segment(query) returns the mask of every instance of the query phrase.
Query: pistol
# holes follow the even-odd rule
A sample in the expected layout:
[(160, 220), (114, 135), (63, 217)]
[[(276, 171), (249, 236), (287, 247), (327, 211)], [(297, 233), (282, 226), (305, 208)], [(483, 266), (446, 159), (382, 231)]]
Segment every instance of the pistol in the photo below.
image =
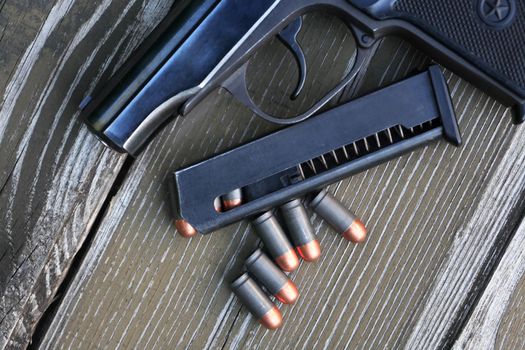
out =
[[(514, 108), (515, 122), (521, 122), (525, 117), (525, 0), (440, 0), (262, 0), (252, 1), (230, 0), (196, 0), (181, 2), (161, 24), (130, 62), (121, 69), (102, 91), (85, 98), (81, 105), (83, 120), (102, 142), (118, 151), (136, 155), (162, 126), (175, 117), (185, 115), (209, 93), (220, 86), (260, 117), (277, 124), (293, 124), (315, 115), (333, 97), (352, 81), (363, 65), (365, 54), (379, 38), (390, 35), (400, 36), (408, 40), (436, 61), (506, 105)], [(316, 11), (324, 11), (339, 17), (351, 31), (355, 38), (357, 49), (352, 67), (339, 83), (305, 111), (290, 118), (271, 115), (251, 99), (246, 84), (246, 70), (248, 61), (260, 46), (276, 35), (293, 54), (300, 72), (296, 87), (290, 98), (296, 98), (301, 92), (308, 72), (306, 59), (297, 37), (301, 29), (303, 14)]]

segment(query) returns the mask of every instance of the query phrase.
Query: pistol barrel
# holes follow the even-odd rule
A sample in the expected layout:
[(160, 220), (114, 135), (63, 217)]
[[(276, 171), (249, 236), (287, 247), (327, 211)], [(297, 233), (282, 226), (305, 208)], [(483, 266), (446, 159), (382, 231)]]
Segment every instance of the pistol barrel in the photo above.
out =
[(199, 86), (229, 52), (276, 0), (239, 1), (233, 0), (197, 0), (183, 2), (182, 11), (177, 6), (154, 34), (157, 39), (153, 45), (147, 45), (133, 55), (142, 58), (130, 60), (115, 76), (108, 84), (107, 88), (97, 93), (94, 97), (88, 96), (81, 104), (83, 120), (102, 142), (116, 150), (136, 155), (155, 132), (172, 117), (179, 115), (179, 108), (200, 90)]

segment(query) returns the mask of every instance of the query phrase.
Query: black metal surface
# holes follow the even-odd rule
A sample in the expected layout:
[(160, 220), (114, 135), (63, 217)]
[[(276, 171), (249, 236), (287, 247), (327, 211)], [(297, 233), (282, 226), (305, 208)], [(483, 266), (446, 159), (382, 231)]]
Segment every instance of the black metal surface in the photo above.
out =
[(106, 143), (120, 151), (136, 153), (152, 134), (172, 115), (177, 113), (178, 107), (194, 94), (198, 86), (210, 73), (275, 0), (242, 1), (238, 0), (200, 0), (191, 5), (179, 21), (172, 27), (126, 77), (118, 87), (97, 108), (86, 113), (85, 121)]
[[(140, 62), (123, 83), (96, 108), (88, 106), (90, 110), (86, 119), (87, 124), (105, 143), (118, 150), (135, 154), (164, 123), (175, 115), (187, 113), (214, 89), (223, 85), (240, 101), (262, 118), (276, 123), (291, 124), (306, 119), (313, 115), (347, 84), (351, 81), (361, 67), (363, 53), (376, 39), (388, 35), (402, 35), (445, 66), (509, 106), (515, 106), (517, 121), (525, 119), (525, 93), (523, 89), (523, 48), (521, 28), (523, 22), (523, 0), (517, 2), (514, 18), (505, 29), (497, 28), (484, 29), (488, 34), (472, 34), (472, 25), (464, 24), (470, 30), (462, 31), (455, 23), (461, 23), (461, 14), (451, 13), (450, 9), (465, 10), (464, 2), (447, 0), (447, 6), (442, 6), (441, 2), (402, 0), (263, 0), (254, 1), (222, 0), (210, 11), (212, 0), (202, 1), (193, 6), (190, 14), (181, 24), (182, 29), (169, 31), (165, 40), (170, 46), (156, 45), (149, 57), (165, 57), (166, 47), (174, 50), (166, 60), (154, 60), (155, 64), (149, 65), (146, 59)], [(294, 54), (302, 72), (300, 79), (304, 78), (306, 65), (295, 37), (300, 25), (300, 16), (309, 11), (325, 11), (339, 16), (355, 34), (358, 45), (354, 66), (336, 87), (300, 115), (290, 118), (268, 115), (253, 102), (247, 91), (245, 72), (247, 61), (260, 46), (285, 29), (281, 37)], [(485, 48), (482, 41), (494, 36), (501, 39)], [(301, 79), (296, 92), (300, 91)]]
[(302, 19), (300, 16), (298, 19), (290, 24), (285, 28), (278, 34), (278, 38), (284, 43), (293, 54), (297, 64), (299, 68), (299, 76), (297, 85), (294, 91), (290, 97), (292, 100), (297, 98), (302, 91), (306, 80), (307, 68), (306, 59), (303, 50), (297, 40), (297, 37), (302, 27)]
[[(199, 25), (219, 0), (189, 0), (175, 6), (145, 42), (131, 57), (126, 63), (112, 78), (103, 89), (95, 92), (93, 96), (87, 96), (81, 103), (82, 112), (81, 116), (88, 128), (93, 132), (107, 145), (121, 152), (126, 152), (123, 146), (104, 133), (105, 129), (109, 127), (112, 122), (120, 117), (120, 113), (133, 99), (152, 78), (155, 73), (162, 67), (170, 56)], [(131, 123), (125, 127), (133, 130)]]
[[(456, 145), (461, 142), (447, 88), (439, 68), (434, 66), (427, 71), (335, 108), (304, 122), (279, 131), (207, 160), (175, 172), (172, 197), (177, 214), (202, 233), (208, 233), (218, 228), (269, 209), (306, 194), (343, 178), (392, 158), (430, 141), (443, 137)], [(381, 147), (370, 147), (368, 152), (314, 174), (299, 175), (298, 166), (308, 161), (400, 124), (405, 128), (415, 128), (413, 133)], [(243, 188), (245, 194), (253, 187), (257, 188), (240, 206), (225, 212), (217, 213), (213, 206), (214, 199), (236, 188)], [(416, 127), (432, 123), (432, 127)], [(213, 173), (213, 181), (209, 180)]]
[(466, 1), (448, 0), (437, 1), (431, 0), (347, 0), (351, 3), (382, 23), (376, 28), (376, 35), (399, 35), (404, 37), (428, 54), (439, 63), (450, 69), (463, 78), (472, 82), (475, 86), (492, 95), (505, 105), (514, 107), (516, 122), (523, 122), (525, 118), (525, 0), (470, 0)]
[[(407, 0), (373, 1), (351, 0), (351, 2), (365, 9), (376, 18), (399, 18), (416, 25), (453, 49), (501, 82), (510, 85), (525, 95), (525, 0), (471, 0), (467, 1), (449, 0)], [(379, 4), (382, 6), (373, 6)]]

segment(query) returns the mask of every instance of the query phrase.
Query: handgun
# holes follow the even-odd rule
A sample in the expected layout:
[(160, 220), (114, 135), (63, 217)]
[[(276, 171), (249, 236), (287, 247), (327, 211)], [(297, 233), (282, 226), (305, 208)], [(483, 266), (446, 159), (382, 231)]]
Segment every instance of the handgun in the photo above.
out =
[[(315, 115), (338, 93), (353, 80), (362, 67), (366, 53), (378, 39), (391, 35), (403, 37), (427, 54), (437, 62), (513, 109), (516, 122), (524, 121), (525, 114), (525, 0), (515, 0), (271, 0), (244, 1), (238, 0), (196, 0), (182, 2), (175, 12), (167, 17), (129, 64), (124, 65), (103, 90), (85, 98), (81, 105), (83, 118), (86, 124), (105, 144), (118, 151), (136, 155), (162, 126), (174, 117), (186, 115), (212, 91), (220, 87), (224, 88), (259, 117), (278, 124), (293, 124)], [(259, 48), (276, 35), (295, 57), (300, 72), (296, 87), (290, 97), (295, 99), (301, 92), (308, 72), (306, 59), (297, 37), (301, 29), (303, 14), (321, 11), (338, 16), (354, 35), (357, 45), (353, 66), (341, 81), (305, 111), (292, 117), (285, 118), (270, 114), (255, 102), (247, 89), (246, 72), (248, 61)]]

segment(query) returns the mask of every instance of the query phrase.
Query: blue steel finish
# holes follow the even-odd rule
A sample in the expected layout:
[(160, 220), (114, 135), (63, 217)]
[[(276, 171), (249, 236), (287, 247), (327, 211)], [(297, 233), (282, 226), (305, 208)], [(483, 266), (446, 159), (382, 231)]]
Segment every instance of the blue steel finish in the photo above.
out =
[[(129, 61), (120, 69), (126, 71), (120, 80), (118, 71), (104, 89), (111, 87), (111, 91), (104, 96), (104, 91), (100, 91), (94, 96), (89, 96), (81, 103), (80, 108), (83, 112), (83, 116), (86, 123), (99, 136), (116, 117), (125, 106), (169, 58), (199, 24), (220, 1), (216, 0), (191, 0), (190, 4), (184, 4), (179, 14), (177, 5), (182, 1), (178, 0), (172, 11), (177, 13), (167, 15), (156, 30), (160, 31), (158, 38), (153, 42), (143, 43), (147, 47), (145, 53), (139, 49), (131, 57), (139, 56), (137, 64)], [(97, 104), (97, 97), (100, 102)]]
[[(178, 42), (171, 56), (164, 56), (167, 47), (155, 47), (152, 57), (154, 62), (147, 65), (143, 60), (115, 91), (89, 104), (84, 113), (86, 124), (103, 142), (120, 151), (137, 154), (153, 134), (172, 116), (186, 113), (211, 91), (220, 86), (226, 87), (233, 96), (261, 117), (276, 123), (294, 123), (305, 119), (314, 114), (355, 76), (363, 63), (363, 51), (367, 49), (379, 38), (389, 35), (399, 35), (405, 37), (437, 61), (498, 99), (507, 106), (514, 106), (518, 123), (525, 120), (525, 94), (513, 88), (510, 80), (500, 74), (495, 76), (475, 59), (463, 55), (465, 50), (447, 46), (445, 41), (436, 40), (432, 33), (402, 18), (392, 18), (392, 5), (401, 2), (409, 2), (413, 0), (193, 0), (187, 12), (191, 15), (187, 18), (183, 16), (177, 22), (180, 28), (175, 24), (166, 33), (171, 43)], [(299, 28), (289, 27), (291, 34), (287, 36), (286, 24), (290, 24), (308, 11), (327, 11), (340, 17), (354, 32), (358, 45), (356, 63), (350, 73), (331, 91), (301, 115), (284, 119), (268, 115), (252, 102), (246, 87), (243, 67), (251, 54), (271, 36), (278, 35), (294, 53), (304, 74), (306, 63), (295, 40), (295, 35)], [(206, 85), (198, 86), (207, 77), (222, 59), (224, 64)], [(421, 4), (435, 2), (419, 0), (418, 10), (425, 10)], [(513, 72), (520, 69), (513, 63), (511, 68)], [(463, 3), (446, 0), (455, 5)], [(285, 36), (279, 33), (283, 28)], [(252, 26), (259, 20), (257, 27)], [(104, 98), (103, 104), (97, 103)]]
[(118, 115), (103, 133), (117, 145), (122, 147), (127, 139), (140, 124), (155, 108), (174, 95), (196, 86), (204, 79), (270, 6), (275, 0), (259, 0), (255, 1), (237, 0), (223, 0), (217, 6), (188, 38), (173, 54), (166, 63), (149, 81)]

